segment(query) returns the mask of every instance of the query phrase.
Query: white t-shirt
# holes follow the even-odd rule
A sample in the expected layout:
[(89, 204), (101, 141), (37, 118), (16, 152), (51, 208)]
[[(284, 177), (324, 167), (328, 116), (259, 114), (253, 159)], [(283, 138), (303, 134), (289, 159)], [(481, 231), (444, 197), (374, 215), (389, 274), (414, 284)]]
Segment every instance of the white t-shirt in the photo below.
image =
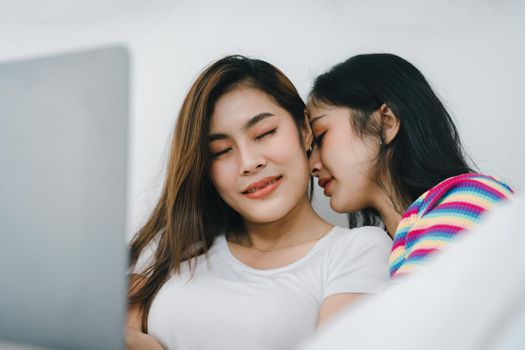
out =
[(260, 270), (249, 267), (232, 255), (224, 235), (217, 237), (208, 254), (208, 260), (203, 255), (197, 258), (195, 274), (192, 279), (186, 263), (181, 264), (181, 274), (174, 274), (161, 288), (152, 303), (148, 317), (148, 332), (168, 349), (183, 350), (237, 350), (275, 350), (292, 348), (314, 332), (321, 304), (326, 297), (338, 293), (372, 293), (388, 281), (388, 258), (392, 242), (384, 231), (375, 227), (364, 227), (351, 230), (335, 226), (330, 232), (318, 241), (304, 257), (287, 266), (268, 270)]

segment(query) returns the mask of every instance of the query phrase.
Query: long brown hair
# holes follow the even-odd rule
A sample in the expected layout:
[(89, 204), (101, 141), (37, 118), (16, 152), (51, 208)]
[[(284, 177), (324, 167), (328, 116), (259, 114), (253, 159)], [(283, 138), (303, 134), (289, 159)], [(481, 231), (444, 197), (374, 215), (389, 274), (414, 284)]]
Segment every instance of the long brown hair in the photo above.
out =
[(147, 333), (147, 317), (153, 298), (172, 273), (180, 273), (180, 265), (186, 261), (193, 274), (195, 266), (193, 257), (207, 253), (215, 238), (222, 233), (242, 229), (243, 221), (239, 214), (229, 207), (219, 196), (212, 183), (208, 172), (210, 161), (208, 146), (208, 132), (211, 115), (217, 99), (240, 84), (244, 84), (262, 91), (272, 98), (276, 103), (289, 112), (299, 127), (304, 120), (304, 103), (290, 80), (279, 69), (264, 61), (236, 55), (225, 57), (217, 61), (204, 70), (192, 85), (184, 101), (178, 117), (170, 149), (166, 178), (160, 198), (146, 223), (136, 234), (130, 245), (130, 266), (134, 267), (142, 251), (158, 235), (158, 245), (151, 265), (138, 275), (128, 291), (129, 307), (138, 307), (142, 312), (142, 329)]

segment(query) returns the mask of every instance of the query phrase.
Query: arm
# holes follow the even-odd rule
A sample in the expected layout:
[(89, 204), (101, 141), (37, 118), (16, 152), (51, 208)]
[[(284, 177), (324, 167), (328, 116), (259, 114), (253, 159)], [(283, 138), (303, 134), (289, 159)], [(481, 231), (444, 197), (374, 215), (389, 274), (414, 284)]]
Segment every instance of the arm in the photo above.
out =
[(352, 303), (363, 295), (362, 293), (338, 293), (340, 294), (335, 294), (328, 297), (322, 302), (319, 314), (317, 326), (322, 326), (326, 321), (330, 319), (336, 314)]
[[(126, 319), (125, 341), (127, 350), (163, 350), (163, 348), (159, 342), (154, 338), (142, 332), (141, 322), (142, 316), (142, 312), (138, 306), (128, 308)], [(130, 285), (134, 288), (139, 287), (138, 283), (139, 279), (139, 275), (132, 275), (130, 278)]]
[(364, 295), (375, 292), (388, 281), (388, 257), (392, 243), (386, 232), (376, 227), (362, 227), (357, 229), (344, 231), (334, 242), (329, 255), (329, 262), (325, 273), (326, 277), (324, 284), (324, 297), (320, 308), (317, 325), (321, 326), (342, 310), (349, 306)]
[(163, 348), (157, 340), (152, 337), (133, 328), (128, 326), (126, 330), (125, 340), (126, 342), (126, 350), (163, 350)]

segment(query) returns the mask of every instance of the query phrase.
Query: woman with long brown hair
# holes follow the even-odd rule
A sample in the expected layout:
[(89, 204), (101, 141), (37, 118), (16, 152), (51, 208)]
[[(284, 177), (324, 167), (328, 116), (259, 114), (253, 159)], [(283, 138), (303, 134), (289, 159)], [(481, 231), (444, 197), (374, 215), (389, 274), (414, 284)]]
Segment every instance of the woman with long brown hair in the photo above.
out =
[(392, 243), (383, 230), (371, 226), (351, 230), (332, 226), (314, 213), (308, 194), (310, 179), (307, 154), (312, 142), (312, 134), (304, 112), (305, 106), (293, 85), (280, 70), (264, 61), (237, 56), (228, 56), (215, 62), (202, 72), (190, 89), (183, 103), (173, 137), (164, 187), (159, 200), (148, 221), (131, 242), (131, 266), (127, 339), (129, 348), (220, 349), (289, 349), (314, 331), (317, 325), (361, 294), (371, 293), (388, 279), (387, 256)]

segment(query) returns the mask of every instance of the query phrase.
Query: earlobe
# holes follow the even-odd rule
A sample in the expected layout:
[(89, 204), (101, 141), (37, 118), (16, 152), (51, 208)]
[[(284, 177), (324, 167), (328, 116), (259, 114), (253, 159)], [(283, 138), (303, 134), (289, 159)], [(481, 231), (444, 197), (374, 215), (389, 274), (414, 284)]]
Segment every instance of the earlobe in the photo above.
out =
[(379, 108), (379, 110), (381, 117), (382, 129), (381, 142), (386, 145), (390, 144), (394, 140), (397, 135), (399, 131), (400, 125), (400, 120), (391, 109), (388, 105), (384, 104)]

